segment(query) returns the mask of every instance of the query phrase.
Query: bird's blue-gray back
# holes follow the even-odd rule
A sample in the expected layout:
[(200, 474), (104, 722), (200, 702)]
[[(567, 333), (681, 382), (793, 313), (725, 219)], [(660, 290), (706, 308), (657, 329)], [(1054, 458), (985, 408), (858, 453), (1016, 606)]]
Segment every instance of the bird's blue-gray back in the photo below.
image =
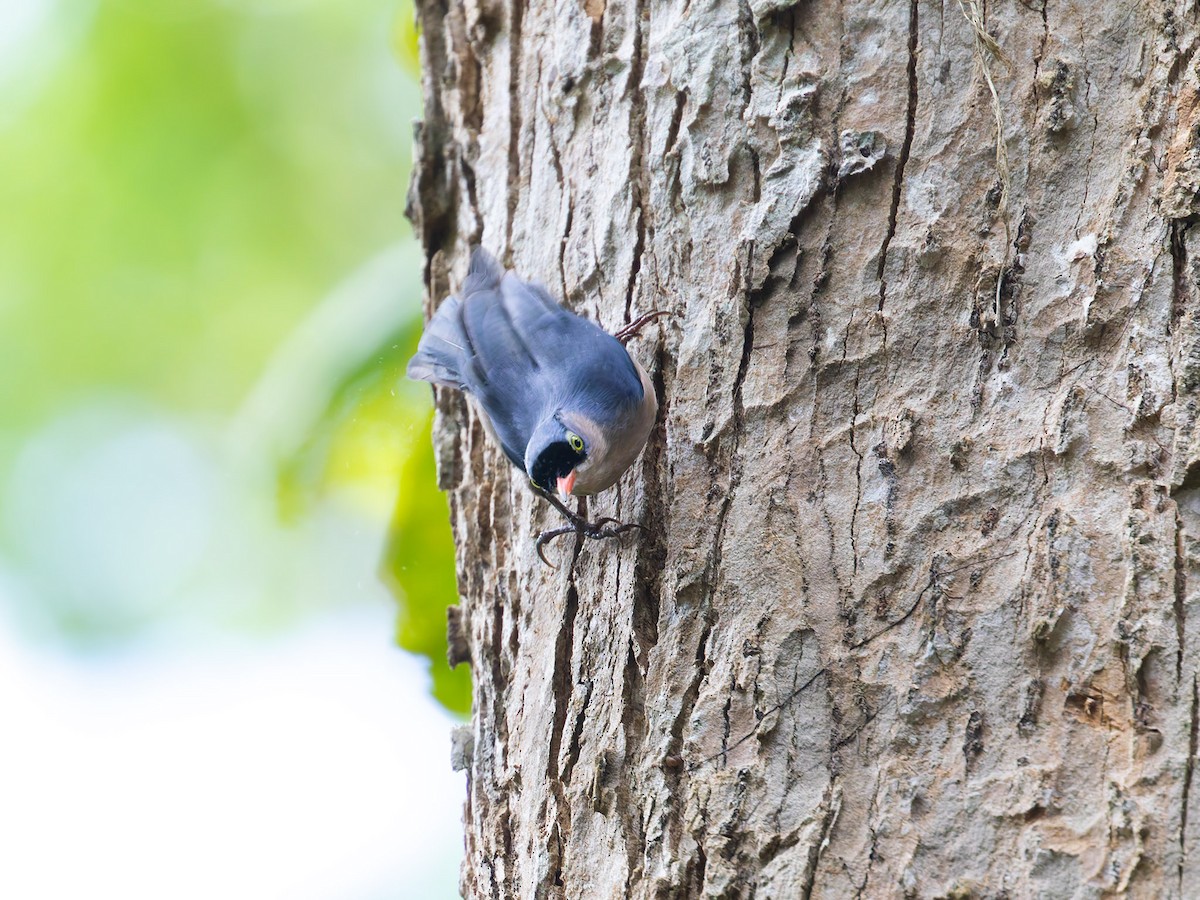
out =
[(540, 421), (560, 408), (574, 409), (593, 417), (596, 409), (611, 409), (639, 403), (643, 396), (640, 379), (625, 349), (616, 340), (593, 323), (562, 308), (542, 287), (524, 282), (511, 272), (505, 275), (497, 262), (481, 248), (473, 254), (469, 273), (457, 297), (447, 299), (428, 326), (409, 369), (409, 375), (464, 389), (477, 398), (510, 460), (521, 468), (528, 439)]

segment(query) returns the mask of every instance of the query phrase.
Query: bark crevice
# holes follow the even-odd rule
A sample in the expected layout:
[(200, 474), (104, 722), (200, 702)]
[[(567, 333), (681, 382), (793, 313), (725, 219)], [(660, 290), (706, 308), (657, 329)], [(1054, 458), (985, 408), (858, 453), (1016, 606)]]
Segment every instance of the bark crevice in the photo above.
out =
[(1191, 701), (1188, 734), (1188, 751), (1183, 782), (1178, 837), (1178, 850), (1179, 854), (1178, 873), (1180, 896), (1186, 896), (1184, 889), (1184, 877), (1187, 858), (1187, 837), (1190, 794), (1200, 739), (1200, 686), (1196, 675), (1193, 675), (1191, 686)]
[(632, 13), (634, 20), (633, 47), (629, 73), (630, 107), (629, 125), (630, 137), (631, 201), (636, 220), (634, 245), (625, 295), (624, 322), (632, 322), (632, 304), (642, 266), (642, 257), (646, 246), (647, 212), (646, 200), (650, 191), (648, 174), (645, 164), (645, 133), (646, 105), (642, 83), (644, 78), (643, 19), (641, 8), (634, 6)]
[(507, 213), (504, 224), (505, 244), (508, 260), (513, 260), (512, 240), (515, 220), (518, 211), (522, 186), (520, 141), (522, 126), (522, 63), (523, 57), (522, 28), (525, 5), (523, 0), (515, 0), (509, 4), (508, 39), (509, 61), (508, 82), (509, 126), (507, 156), (507, 178), (506, 205)]
[(887, 228), (880, 251), (877, 272), (879, 287), (878, 311), (884, 311), (887, 291), (886, 266), (889, 248), (895, 234), (901, 200), (905, 170), (908, 163), (915, 131), (915, 122), (918, 98), (917, 59), (919, 28), (917, 0), (910, 0), (909, 13), (907, 79), (907, 93), (904, 132), (904, 136), (895, 167), (890, 205), (887, 221)]

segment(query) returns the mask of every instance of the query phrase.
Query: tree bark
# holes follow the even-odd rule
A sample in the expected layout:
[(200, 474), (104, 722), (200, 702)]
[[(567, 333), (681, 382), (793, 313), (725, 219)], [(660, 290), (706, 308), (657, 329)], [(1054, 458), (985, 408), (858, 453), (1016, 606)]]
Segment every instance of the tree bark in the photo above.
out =
[(706, 2), (420, 0), (426, 102), (409, 211), (426, 248), (429, 308), (456, 289), (477, 241), (610, 330), (653, 307), (676, 313), (630, 346), (658, 384), (661, 419), (641, 460), (588, 511), (647, 526), (621, 542), (559, 543), (555, 571), (535, 559), (534, 535), (558, 520), (492, 446), (459, 394), (437, 392), (439, 479), (451, 498), (462, 600), (452, 619), (452, 654), (474, 666), (475, 690), (462, 888), (467, 897), (985, 897), (1200, 896), (1200, 790), (1194, 789), (1200, 652), (1200, 104), (1195, 3), (710, 0)]

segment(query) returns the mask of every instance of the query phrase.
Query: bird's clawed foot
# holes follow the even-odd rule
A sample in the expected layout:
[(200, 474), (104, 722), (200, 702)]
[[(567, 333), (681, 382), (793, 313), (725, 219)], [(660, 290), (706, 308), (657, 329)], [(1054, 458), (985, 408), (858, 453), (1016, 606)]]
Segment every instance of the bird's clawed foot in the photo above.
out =
[(668, 310), (655, 310), (632, 321), (613, 334), (615, 338), (624, 345), (632, 338), (639, 335), (642, 328), (659, 317), (674, 314)]
[(591, 523), (580, 517), (570, 516), (571, 524), (542, 532), (536, 541), (536, 552), (543, 563), (552, 568), (556, 567), (544, 556), (544, 548), (551, 541), (560, 536), (574, 533), (583, 538), (601, 539), (614, 538), (631, 529), (645, 529), (638, 523), (622, 523), (610, 517), (605, 517)]

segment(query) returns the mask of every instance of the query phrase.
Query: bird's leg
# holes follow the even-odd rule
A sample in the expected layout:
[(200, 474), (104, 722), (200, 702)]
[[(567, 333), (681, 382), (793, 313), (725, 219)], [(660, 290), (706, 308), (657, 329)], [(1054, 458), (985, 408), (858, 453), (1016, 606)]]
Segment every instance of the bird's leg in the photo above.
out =
[(625, 344), (634, 337), (639, 335), (642, 328), (659, 317), (674, 314), (668, 310), (654, 310), (628, 323), (613, 335), (620, 343)]
[(544, 497), (568, 519), (570, 525), (541, 532), (536, 543), (536, 551), (542, 562), (554, 568), (544, 555), (544, 547), (555, 538), (568, 534), (574, 533), (582, 537), (597, 539), (612, 538), (632, 529), (644, 527), (636, 523), (622, 523), (610, 517), (604, 517), (590, 523), (586, 518), (572, 511), (556, 496), (548, 492), (541, 492)]

